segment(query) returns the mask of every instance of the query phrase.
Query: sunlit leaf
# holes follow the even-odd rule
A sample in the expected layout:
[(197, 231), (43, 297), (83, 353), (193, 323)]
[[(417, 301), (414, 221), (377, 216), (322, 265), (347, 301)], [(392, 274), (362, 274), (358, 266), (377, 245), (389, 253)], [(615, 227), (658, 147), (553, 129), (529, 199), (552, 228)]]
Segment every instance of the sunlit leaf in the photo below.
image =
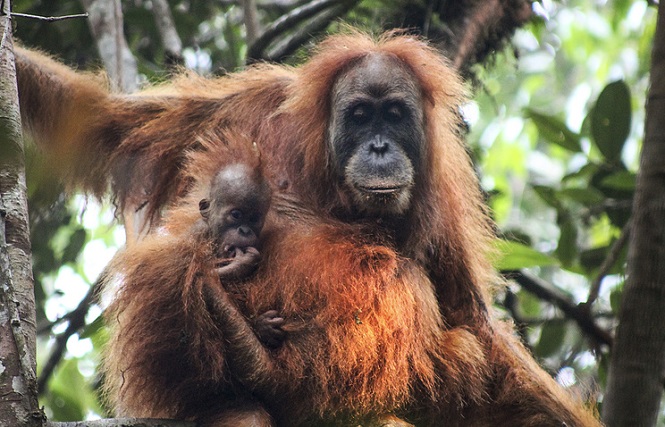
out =
[(612, 162), (619, 162), (622, 150), (630, 131), (631, 119), (631, 107), (630, 90), (624, 81), (617, 81), (607, 85), (600, 94), (591, 116), (591, 130), (593, 139), (603, 156), (608, 160)]
[(516, 270), (529, 267), (559, 265), (557, 260), (530, 247), (516, 242), (502, 240), (497, 243), (498, 251), (500, 255), (495, 262), (495, 267), (500, 270)]
[(81, 395), (82, 392), (86, 392), (85, 381), (78, 369), (77, 362), (75, 359), (62, 362), (55, 376), (51, 381), (50, 387), (49, 406), (54, 414), (54, 420), (61, 421), (75, 421), (83, 419), (85, 412)]
[(575, 172), (570, 173), (566, 175), (562, 178), (562, 182), (564, 182), (576, 179), (588, 179), (595, 174), (598, 170), (598, 165), (592, 163), (588, 163)]
[(533, 185), (532, 188), (544, 202), (558, 210), (562, 209), (561, 208), (561, 204), (556, 195), (556, 190), (551, 187), (538, 185)]
[(601, 185), (610, 188), (620, 190), (634, 191), (636, 184), (636, 177), (635, 173), (628, 171), (620, 171), (610, 175), (606, 177), (601, 180)]
[(95, 320), (88, 324), (79, 335), (80, 339), (89, 338), (98, 333), (98, 332), (104, 325), (102, 316), (98, 316)]
[(563, 121), (553, 116), (549, 116), (535, 111), (531, 109), (525, 109), (526, 116), (532, 120), (537, 127), (541, 136), (548, 141), (556, 144), (571, 151), (576, 152), (581, 151), (580, 136), (569, 129), (568, 128)]
[(520, 309), (522, 313), (525, 317), (530, 317), (535, 318), (540, 316), (542, 309), (543, 305), (542, 301), (537, 297), (531, 293), (526, 291), (520, 290), (519, 295)]
[(94, 321), (87, 325), (81, 334), (81, 338), (90, 338), (95, 348), (98, 349), (102, 348), (108, 341), (109, 337), (108, 330), (106, 327), (102, 316), (98, 316)]
[(607, 383), (607, 379), (609, 366), (609, 357), (607, 353), (602, 353), (602, 351), (599, 355), (599, 360), (597, 365), (598, 367), (598, 375), (599, 381), (602, 387), (605, 387)]
[(579, 203), (587, 205), (596, 204), (603, 202), (605, 198), (602, 193), (592, 188), (569, 188), (558, 191), (559, 196), (563, 197), (568, 198)]
[(560, 235), (556, 252), (558, 258), (564, 266), (571, 266), (576, 258), (577, 256), (577, 228), (571, 218), (566, 218), (559, 224), (560, 230)]

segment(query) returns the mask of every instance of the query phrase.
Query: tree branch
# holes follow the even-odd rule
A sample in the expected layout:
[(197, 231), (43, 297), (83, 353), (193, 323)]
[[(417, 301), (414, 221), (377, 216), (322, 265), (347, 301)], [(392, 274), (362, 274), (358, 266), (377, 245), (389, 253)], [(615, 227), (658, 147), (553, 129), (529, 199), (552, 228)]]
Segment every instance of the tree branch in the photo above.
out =
[(246, 42), (248, 46), (252, 45), (258, 36), (259, 32), (259, 24), (257, 7), (256, 0), (242, 0), (243, 13), (244, 21), (246, 32)]
[(628, 221), (624, 226), (618, 239), (613, 243), (607, 256), (604, 260), (601, 266), (598, 274), (590, 286), (590, 291), (587, 300), (584, 304), (587, 310), (591, 310), (591, 305), (595, 302), (598, 297), (600, 290), (602, 281), (609, 273), (609, 272), (615, 264), (627, 242), (631, 227), (632, 227), (632, 221)]
[(136, 91), (138, 84), (138, 70), (136, 61), (127, 44), (123, 31), (123, 18), (120, 0), (80, 0), (90, 18), (88, 22), (93, 36), (96, 41), (100, 56), (111, 79), (114, 89), (128, 94)]
[(182, 42), (178, 34), (169, 5), (166, 0), (152, 0), (152, 8), (155, 21), (166, 55), (166, 62), (168, 66), (180, 65), (184, 62), (182, 54)]
[(100, 276), (90, 288), (87, 293), (76, 308), (65, 316), (68, 320), (68, 325), (65, 331), (56, 337), (54, 346), (48, 359), (44, 365), (37, 383), (38, 387), (38, 392), (40, 395), (46, 390), (46, 386), (57, 365), (63, 357), (67, 342), (69, 338), (85, 326), (85, 319), (100, 287), (103, 280), (106, 275), (104, 270)]
[(514, 321), (516, 326), (517, 332), (523, 344), (530, 350), (532, 350), (528, 340), (527, 331), (526, 327), (528, 322), (523, 317), (518, 307), (518, 299), (516, 294), (509, 289), (506, 292), (503, 302), (503, 306), (507, 309)]
[(292, 35), (281, 42), (267, 53), (265, 60), (279, 62), (283, 60), (298, 49), (315, 35), (326, 29), (331, 22), (350, 11), (358, 2), (358, 0), (347, 0), (341, 4), (322, 13), (317, 16), (309, 23), (293, 33)]
[(554, 305), (562, 311), (567, 318), (574, 320), (583, 332), (600, 344), (611, 346), (613, 339), (609, 333), (597, 325), (588, 310), (574, 303), (568, 298), (550, 284), (543, 280), (525, 271), (507, 271), (503, 273), (505, 277), (516, 282), (524, 289), (541, 299)]
[(609, 209), (616, 210), (630, 210), (632, 207), (633, 201), (632, 199), (622, 200), (613, 199), (605, 199), (602, 203), (586, 208), (581, 211), (580, 216), (583, 221), (587, 221), (593, 216), (595, 216), (605, 212)]
[(296, 8), (287, 14), (282, 16), (265, 29), (265, 30), (248, 49), (247, 57), (248, 61), (266, 59), (264, 53), (268, 46), (276, 40), (279, 36), (295, 27), (305, 20), (328, 8), (339, 5), (339, 0), (314, 0), (312, 2)]
[(48, 22), (52, 22), (71, 19), (82, 18), (88, 18), (88, 13), (76, 14), (60, 16), (49, 16), (51, 17), (28, 14), (22, 13), (12, 12), (9, 14), (13, 17), (18, 17), (23, 18), (34, 19)]

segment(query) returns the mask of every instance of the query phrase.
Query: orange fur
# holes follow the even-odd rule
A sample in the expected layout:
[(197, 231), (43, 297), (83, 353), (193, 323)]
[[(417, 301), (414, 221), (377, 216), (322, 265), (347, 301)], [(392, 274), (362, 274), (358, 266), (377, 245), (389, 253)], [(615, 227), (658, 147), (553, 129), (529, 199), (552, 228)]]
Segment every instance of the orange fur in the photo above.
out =
[[(437, 309), (433, 286), (417, 264), (399, 256), (391, 245), (378, 236), (364, 237), (371, 228), (323, 219), (290, 202), (279, 199), (261, 238), (265, 258), (255, 279), (238, 284), (224, 284), (249, 318), (276, 307), (287, 320), (288, 339), (282, 348), (270, 355), (275, 365), (267, 392), (261, 388), (251, 391), (260, 396), (279, 425), (321, 425), (334, 419), (336, 423), (374, 419), (386, 413), (403, 411), (408, 416), (417, 399), (412, 390), (417, 390), (430, 401), (452, 406), (455, 412), (471, 402), (482, 402), (487, 372), (481, 344), (467, 328), (448, 329)], [(233, 373), (225, 371), (225, 332), (205, 309), (203, 286), (218, 286), (212, 271), (211, 247), (192, 235), (199, 217), (195, 203), (208, 185), (204, 179), (178, 208), (174, 208), (164, 222), (164, 228), (123, 252), (110, 267), (122, 285), (106, 317), (117, 323), (105, 362), (105, 372), (125, 372), (107, 379), (108, 394), (113, 404), (127, 414), (197, 419), (228, 410), (234, 398), (248, 397), (244, 394), (234, 395)], [(193, 155), (193, 170), (207, 170), (220, 146)]]
[[(105, 364), (111, 398), (122, 413), (140, 416), (175, 416), (213, 422), (253, 392), (280, 425), (338, 425), (394, 413), (418, 425), (595, 426), (599, 422), (536, 364), (512, 333), (512, 329), (491, 312), (490, 292), (497, 279), (488, 261), (492, 233), (473, 169), (458, 131), (459, 119), (457, 110), (465, 95), (461, 80), (433, 50), (417, 39), (390, 33), (376, 40), (353, 33), (327, 38), (310, 61), (297, 69), (262, 65), (223, 79), (209, 80), (187, 76), (172, 84), (133, 97), (111, 96), (95, 88), (91, 81), (33, 53), (18, 52), (17, 64), (24, 119), (40, 139), (51, 139), (54, 151), (84, 159), (82, 168), (66, 157), (64, 169), (71, 182), (100, 195), (109, 183), (121, 207), (147, 204), (152, 224), (164, 226), (117, 258), (112, 267), (120, 279), (120, 291), (109, 311), (114, 335)], [(351, 216), (347, 196), (331, 173), (326, 133), (331, 90), (337, 77), (367, 54), (389, 55), (400, 60), (412, 73), (424, 96), (428, 146), (423, 168), (416, 176), (412, 206), (399, 227)], [(287, 318), (288, 338), (283, 348), (262, 358), (274, 378), (257, 386), (234, 379), (223, 350), (225, 332), (205, 303), (204, 288), (217, 285), (207, 266), (208, 249), (189, 232), (197, 217), (192, 202), (204, 191), (213, 170), (236, 155), (228, 150), (249, 145), (244, 138), (205, 143), (198, 136), (219, 127), (244, 135), (259, 146), (263, 165), (277, 198), (266, 225), (264, 259), (256, 277), (244, 284), (226, 288), (247, 317), (275, 308)], [(43, 95), (51, 84), (62, 89), (57, 96)], [(306, 207), (292, 206), (291, 197)], [(64, 112), (57, 110), (64, 97)]]

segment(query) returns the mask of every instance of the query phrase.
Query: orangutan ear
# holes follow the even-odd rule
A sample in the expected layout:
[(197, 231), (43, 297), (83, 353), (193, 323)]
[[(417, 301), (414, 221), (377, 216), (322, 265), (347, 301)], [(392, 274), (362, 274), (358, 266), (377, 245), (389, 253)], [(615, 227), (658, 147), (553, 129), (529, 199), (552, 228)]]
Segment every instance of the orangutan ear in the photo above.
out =
[(209, 200), (204, 198), (200, 200), (199, 204), (199, 208), (201, 215), (204, 219), (208, 219), (209, 215), (209, 212), (210, 204)]

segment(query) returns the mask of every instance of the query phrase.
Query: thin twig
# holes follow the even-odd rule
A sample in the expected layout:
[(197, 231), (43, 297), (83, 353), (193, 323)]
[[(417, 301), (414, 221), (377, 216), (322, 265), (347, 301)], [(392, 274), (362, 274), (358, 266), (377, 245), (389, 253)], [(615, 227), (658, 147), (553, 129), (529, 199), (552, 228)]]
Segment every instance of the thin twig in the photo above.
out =
[(41, 322), (37, 326), (36, 334), (39, 336), (46, 334), (50, 334), (52, 329), (56, 326), (64, 322), (69, 320), (73, 312), (69, 312), (58, 318), (53, 321), (47, 321)]
[(61, 21), (64, 20), (80, 18), (87, 18), (89, 13), (74, 14), (70, 15), (56, 16), (49, 16), (51, 17), (28, 14), (23, 13), (11, 12), (9, 16), (15, 17), (33, 19), (49, 22)]
[(590, 287), (589, 295), (585, 305), (587, 310), (590, 310), (592, 304), (595, 302), (599, 295), (602, 281), (609, 273), (609, 272), (615, 264), (627, 242), (631, 227), (632, 221), (629, 220), (624, 226), (618, 239), (613, 243), (607, 256), (602, 263), (598, 274), (595, 278)]

